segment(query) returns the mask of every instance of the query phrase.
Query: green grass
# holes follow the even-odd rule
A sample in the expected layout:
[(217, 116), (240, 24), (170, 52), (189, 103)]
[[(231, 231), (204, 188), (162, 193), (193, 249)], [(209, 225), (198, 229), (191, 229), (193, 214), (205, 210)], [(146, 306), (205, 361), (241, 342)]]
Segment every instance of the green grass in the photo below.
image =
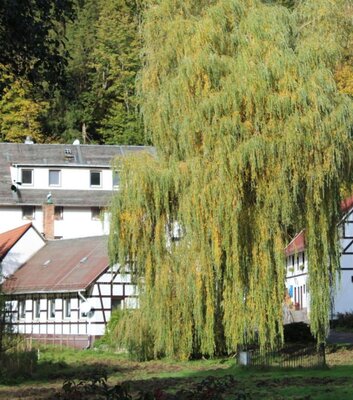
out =
[(97, 371), (104, 371), (109, 375), (108, 383), (112, 385), (125, 381), (130, 381), (131, 389), (135, 394), (139, 391), (152, 391), (159, 388), (170, 393), (174, 393), (181, 389), (194, 388), (196, 383), (210, 376), (218, 377), (221, 381), (230, 374), (236, 381), (235, 386), (225, 389), (224, 400), (236, 399), (238, 393), (243, 392), (247, 393), (246, 400), (264, 399), (309, 400), (346, 400), (353, 399), (353, 349), (343, 346), (334, 348), (327, 356), (330, 367), (323, 369), (240, 368), (233, 358), (178, 362), (171, 360), (140, 362), (131, 361), (125, 355), (99, 350), (91, 350), (79, 351), (71, 349), (62, 349), (51, 347), (42, 347), (39, 352), (40, 357), (37, 369), (30, 379), (14, 381), (11, 385), (0, 385), (0, 399), (16, 398), (29, 399), (45, 399), (56, 390), (60, 389), (65, 379), (81, 379)]

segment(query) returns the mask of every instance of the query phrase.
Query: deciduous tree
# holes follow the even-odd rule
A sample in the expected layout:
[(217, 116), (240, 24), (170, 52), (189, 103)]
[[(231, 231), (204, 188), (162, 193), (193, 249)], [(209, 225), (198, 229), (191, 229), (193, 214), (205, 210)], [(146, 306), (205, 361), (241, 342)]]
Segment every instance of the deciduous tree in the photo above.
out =
[(134, 337), (137, 344), (143, 341), (139, 321), (149, 321), (148, 331), (153, 337), (154, 354), (167, 354), (185, 358), (194, 352), (212, 355), (225, 349), (232, 351), (238, 345), (258, 337), (261, 346), (274, 345), (282, 334), (282, 307), (284, 296), (284, 248), (289, 239), (287, 231), (305, 228), (309, 263), (311, 327), (320, 342), (324, 340), (329, 321), (330, 291), (339, 262), (339, 250), (336, 224), (340, 217), (340, 185), (352, 179), (352, 145), (350, 134), (353, 121), (352, 100), (337, 89), (332, 73), (342, 59), (342, 29), (341, 10), (348, 2), (326, 0), (290, 2), (288, 8), (284, 2), (252, 0), (149, 0), (144, 21), (145, 56), (141, 85), (144, 120), (157, 151), (157, 156), (123, 161), (121, 190), (113, 203), (110, 242), (111, 260), (123, 264), (129, 260), (139, 286), (141, 307), (135, 318), (130, 318), (129, 340)]

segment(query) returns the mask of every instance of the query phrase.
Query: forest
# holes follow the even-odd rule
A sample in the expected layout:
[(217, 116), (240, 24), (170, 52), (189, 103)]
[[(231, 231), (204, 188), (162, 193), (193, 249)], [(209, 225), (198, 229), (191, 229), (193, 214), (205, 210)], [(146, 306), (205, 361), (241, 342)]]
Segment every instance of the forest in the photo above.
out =
[(0, 141), (21, 142), (29, 135), (38, 143), (72, 142), (75, 138), (84, 143), (129, 144), (145, 144), (142, 121), (139, 110), (135, 87), (138, 72), (141, 66), (141, 8), (138, 0), (70, 0), (47, 2), (33, 0), (22, 2), (20, 7), (14, 7), (12, 0), (1, 1), (0, 20), (0, 40), (4, 47), (0, 60)]

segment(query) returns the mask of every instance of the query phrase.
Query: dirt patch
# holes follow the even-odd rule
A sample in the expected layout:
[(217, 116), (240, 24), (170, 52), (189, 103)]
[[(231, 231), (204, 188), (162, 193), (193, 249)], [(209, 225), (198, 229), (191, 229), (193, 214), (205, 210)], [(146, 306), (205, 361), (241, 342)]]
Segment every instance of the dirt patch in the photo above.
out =
[(56, 387), (49, 387), (45, 386), (41, 387), (22, 387), (18, 388), (2, 389), (0, 392), (0, 399), (15, 400), (21, 399), (24, 400), (41, 400), (53, 398), (55, 394), (61, 389), (61, 385), (58, 384)]
[(309, 378), (302, 377), (298, 378), (294, 376), (293, 378), (271, 379), (262, 379), (254, 381), (255, 386), (260, 387), (269, 387), (273, 388), (293, 386), (312, 386), (343, 385), (353, 381), (352, 379), (347, 377), (334, 378), (328, 377), (307, 377)]

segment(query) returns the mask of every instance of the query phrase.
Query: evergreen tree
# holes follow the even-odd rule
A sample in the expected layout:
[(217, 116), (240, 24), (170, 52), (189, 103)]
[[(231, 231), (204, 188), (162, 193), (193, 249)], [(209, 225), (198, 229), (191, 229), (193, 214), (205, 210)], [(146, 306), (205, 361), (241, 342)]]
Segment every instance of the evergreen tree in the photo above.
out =
[(325, 0), (292, 2), (249, 0), (150, 0), (146, 9), (144, 27), (144, 65), (140, 84), (145, 124), (159, 156), (121, 160), (122, 176), (121, 189), (113, 204), (110, 243), (111, 260), (123, 264), (128, 259), (139, 287), (140, 310), (125, 320), (126, 333), (122, 340), (138, 349), (145, 349), (143, 337), (153, 337), (153, 355), (166, 354), (184, 358), (195, 352), (212, 355), (225, 349), (232, 351), (240, 344), (257, 338), (262, 346), (274, 346), (282, 335), (282, 309), (285, 277), (284, 248), (289, 239), (288, 230), (306, 229), (311, 307), (311, 328), (320, 342), (324, 340), (328, 325), (330, 304), (330, 286), (334, 284), (339, 262), (337, 223), (340, 217), (340, 186), (352, 180), (352, 143), (349, 135), (353, 122), (352, 100), (338, 90), (332, 75), (342, 61), (342, 10), (350, 2)]
[[(5, 65), (17, 77), (24, 78), (37, 85), (41, 85), (43, 81), (55, 84), (60, 81), (66, 62), (66, 54), (64, 50), (63, 33), (66, 21), (73, 18), (73, 4), (71, 0), (54, 0), (50, 1), (34, 0), (24, 0), (20, 2), (12, 0), (2, 0), (0, 4), (0, 41), (1, 45), (0, 64)], [(3, 89), (0, 85), (0, 97)]]
[(100, 124), (99, 132), (106, 143), (137, 144), (144, 144), (142, 127), (136, 95), (136, 76), (140, 68), (141, 39), (139, 30), (140, 24), (141, 12), (138, 0), (108, 0), (102, 5), (97, 25), (97, 45), (93, 53), (96, 78), (94, 86), (94, 92), (101, 95), (101, 101), (104, 114)]
[(77, 0), (75, 4), (75, 9), (76, 19), (67, 25), (67, 50), (70, 56), (67, 66), (65, 70), (66, 81), (65, 85), (58, 89), (53, 95), (48, 116), (46, 120), (46, 129), (48, 133), (56, 135), (63, 141), (71, 141), (77, 138), (82, 139), (83, 128), (86, 127), (88, 139), (94, 141), (98, 139), (96, 135), (96, 123), (97, 118), (96, 113), (97, 93), (93, 92), (91, 75), (94, 71), (92, 65), (92, 53), (96, 44), (96, 24), (99, 13), (99, 2), (92, 0), (81, 1)]

